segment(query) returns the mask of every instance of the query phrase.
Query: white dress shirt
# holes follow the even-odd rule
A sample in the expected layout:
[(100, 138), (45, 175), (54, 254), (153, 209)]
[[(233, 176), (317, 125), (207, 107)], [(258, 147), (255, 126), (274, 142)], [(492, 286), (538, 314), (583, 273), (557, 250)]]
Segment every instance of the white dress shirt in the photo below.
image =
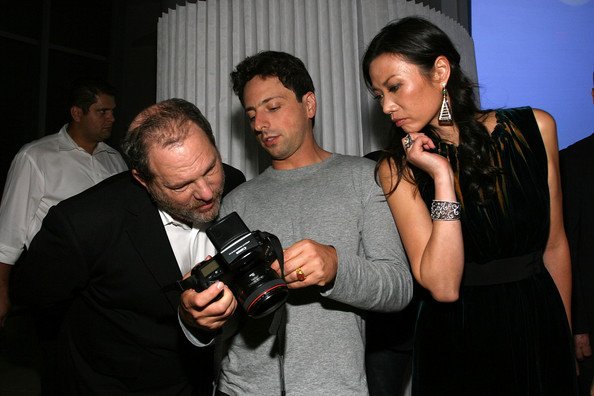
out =
[[(196, 225), (191, 227), (174, 219), (166, 212), (159, 210), (159, 212), (182, 275), (184, 275), (191, 270), (194, 265), (202, 261), (208, 256), (214, 256), (216, 253), (216, 249), (206, 235), (205, 230), (211, 223)], [(199, 337), (200, 330), (194, 328), (190, 328), (185, 325), (178, 313), (178, 320), (181, 328), (185, 335), (197, 345), (205, 346), (209, 344), (204, 344)], [(210, 344), (214, 341), (210, 339)]]
[(113, 175), (126, 170), (127, 166), (118, 151), (100, 141), (92, 155), (77, 145), (67, 133), (67, 125), (64, 125), (58, 133), (46, 136), (23, 146), (13, 160), (8, 174), (0, 207), (0, 262), (13, 265), (41, 227), (42, 221), (51, 207), (63, 200), (79, 193)]
[(200, 224), (190, 227), (186, 224), (173, 219), (169, 214), (159, 209), (160, 215), (172, 248), (182, 275), (187, 273), (198, 263), (204, 260), (208, 255), (213, 256), (216, 254), (216, 250), (208, 238), (205, 232), (210, 223), (204, 224)]

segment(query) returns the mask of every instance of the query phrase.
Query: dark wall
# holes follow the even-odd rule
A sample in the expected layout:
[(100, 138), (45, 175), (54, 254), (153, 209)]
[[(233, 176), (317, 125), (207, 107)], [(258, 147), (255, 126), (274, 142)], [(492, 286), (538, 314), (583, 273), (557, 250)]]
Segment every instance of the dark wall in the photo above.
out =
[[(112, 55), (110, 66), (110, 74), (120, 93), (118, 100), (118, 123), (113, 138), (120, 141), (130, 122), (138, 112), (155, 102), (156, 92), (157, 58), (157, 29), (158, 19), (161, 14), (161, 0), (126, 0), (124, 6), (115, 7), (113, 20), (116, 22), (112, 30), (113, 34)], [(121, 1), (115, 0), (114, 4)]]
[(75, 78), (85, 76), (105, 78), (117, 89), (116, 123), (111, 137), (108, 143), (117, 148), (129, 122), (141, 109), (154, 102), (156, 90), (157, 19), (161, 14), (161, 0), (87, 0), (83, 1), (65, 0), (18, 0), (0, 12), (0, 97), (0, 189), (3, 189), (7, 171), (14, 156), (23, 144), (48, 134), (56, 133), (69, 119), (66, 101), (69, 83)]

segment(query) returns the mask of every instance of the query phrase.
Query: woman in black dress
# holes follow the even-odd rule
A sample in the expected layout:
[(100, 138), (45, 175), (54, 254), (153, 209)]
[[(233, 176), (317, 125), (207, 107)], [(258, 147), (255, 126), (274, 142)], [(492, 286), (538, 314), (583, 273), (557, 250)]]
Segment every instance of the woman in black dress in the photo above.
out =
[(388, 25), (372, 40), (362, 61), (365, 81), (382, 108), (394, 123), (392, 144), (384, 151), (385, 159), (379, 163), (377, 173), (406, 249), (414, 277), (428, 292), (428, 297), (422, 302), (418, 316), (413, 357), (413, 395), (573, 395), (576, 391), (576, 375), (569, 324), (571, 287), (569, 250), (563, 226), (558, 165), (558, 151), (555, 122), (547, 112), (527, 107), (501, 110), (480, 110), (476, 104), (473, 84), (460, 69), (460, 56), (445, 33), (426, 20), (410, 17)]

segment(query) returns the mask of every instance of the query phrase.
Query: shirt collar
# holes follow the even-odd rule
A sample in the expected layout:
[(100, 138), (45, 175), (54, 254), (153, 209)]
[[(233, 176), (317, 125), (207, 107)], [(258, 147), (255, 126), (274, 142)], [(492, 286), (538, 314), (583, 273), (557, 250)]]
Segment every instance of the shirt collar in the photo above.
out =
[[(79, 146), (76, 143), (68, 133), (67, 130), (69, 124), (65, 124), (61, 129), (58, 134), (58, 139), (59, 151), (84, 150)], [(101, 152), (107, 152), (111, 154), (117, 153), (117, 151), (108, 145), (103, 142), (99, 142), (94, 150), (93, 155), (97, 154)]]
[(172, 225), (175, 226), (180, 227), (185, 230), (189, 230), (194, 229), (198, 231), (204, 231), (212, 223), (203, 223), (195, 224), (191, 227), (186, 224), (175, 219), (168, 213), (160, 209), (158, 209), (160, 216), (164, 226)]
[(175, 219), (169, 214), (163, 210), (159, 209), (158, 211), (161, 217), (164, 226), (172, 225), (180, 227), (185, 230), (189, 230), (193, 227), (191, 227), (186, 224)]

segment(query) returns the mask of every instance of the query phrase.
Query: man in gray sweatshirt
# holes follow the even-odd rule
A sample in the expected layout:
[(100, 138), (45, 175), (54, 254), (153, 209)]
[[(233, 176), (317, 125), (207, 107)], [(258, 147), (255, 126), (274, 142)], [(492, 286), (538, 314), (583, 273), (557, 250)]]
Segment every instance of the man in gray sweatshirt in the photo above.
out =
[[(313, 82), (303, 63), (292, 55), (280, 52), (266, 51), (247, 58), (239, 64), (231, 75), (235, 92), (240, 99), (257, 140), (271, 157), (272, 165), (260, 175), (240, 186), (225, 198), (220, 216), (236, 211), (251, 230), (266, 231), (278, 237), (284, 249), (284, 275), (290, 291), (285, 307), (286, 320), (276, 338), (268, 332), (273, 315), (258, 319), (248, 318), (241, 309), (235, 310), (238, 303), (226, 284), (217, 282), (202, 292), (188, 290), (183, 293), (179, 311), (185, 333), (195, 345), (208, 345), (217, 334), (216, 343), (221, 357), (218, 395), (339, 395), (364, 395), (368, 393), (365, 372), (364, 355), (365, 349), (364, 310), (397, 311), (403, 309), (412, 298), (412, 280), (406, 258), (394, 222), (382, 193), (374, 178), (374, 163), (368, 159), (329, 153), (316, 143), (313, 132), (316, 103)], [(275, 262), (271, 267), (280, 274), (279, 263)]]

